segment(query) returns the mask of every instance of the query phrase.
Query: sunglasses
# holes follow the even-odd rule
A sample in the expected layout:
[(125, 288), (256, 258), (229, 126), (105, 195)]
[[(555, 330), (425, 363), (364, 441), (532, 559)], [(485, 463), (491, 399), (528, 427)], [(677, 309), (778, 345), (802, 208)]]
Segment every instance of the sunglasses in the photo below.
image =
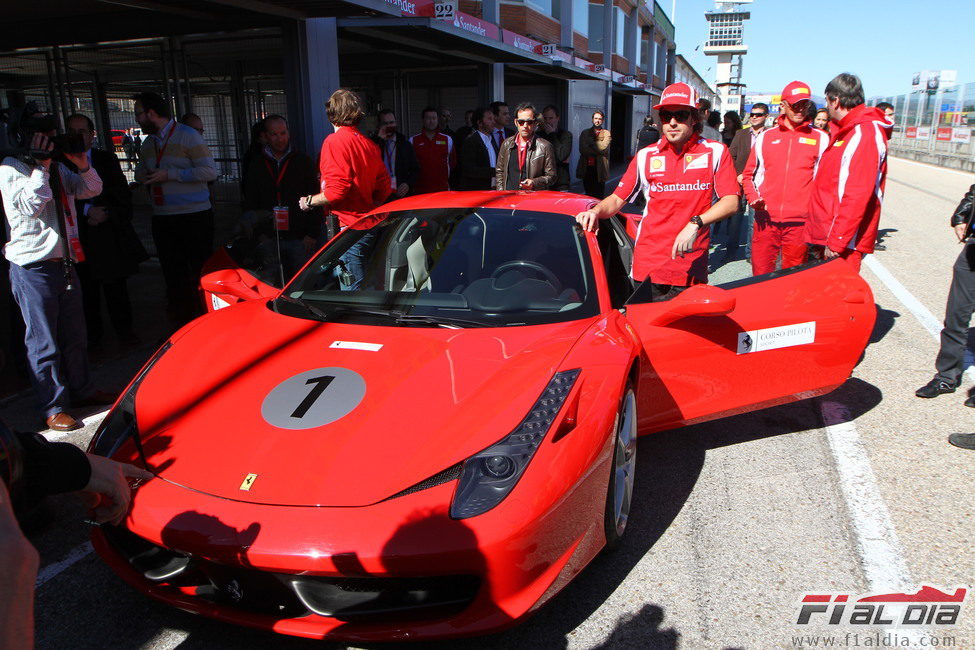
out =
[(536, 123), (536, 120), (532, 119), (533, 120), (523, 119), (517, 119), (516, 118), (515, 123), (520, 126), (525, 126)]
[(691, 112), (688, 110), (672, 111), (660, 110), (659, 114), (662, 122), (666, 123), (674, 119), (679, 123), (686, 123), (690, 118)]
[(791, 103), (783, 101), (784, 104), (788, 104), (792, 111), (800, 113), (805, 111), (809, 103), (809, 100), (798, 100), (797, 102)]
[(759, 112), (759, 113), (752, 112), (751, 114), (750, 112), (750, 117), (755, 118), (761, 117), (764, 118), (768, 114)]

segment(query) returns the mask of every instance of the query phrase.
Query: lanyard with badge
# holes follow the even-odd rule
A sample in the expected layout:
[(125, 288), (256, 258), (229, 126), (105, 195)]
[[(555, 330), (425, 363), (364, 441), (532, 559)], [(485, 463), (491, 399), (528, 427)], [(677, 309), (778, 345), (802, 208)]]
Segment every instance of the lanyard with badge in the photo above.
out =
[(81, 245), (76, 217), (71, 208), (71, 202), (63, 186), (60, 169), (56, 167), (50, 174), (50, 182), (52, 189), (56, 195), (55, 206), (60, 234), (64, 243), (64, 255), (63, 259), (65, 284), (66, 290), (72, 290), (70, 267), (75, 262), (85, 262), (85, 256)]
[(389, 173), (391, 181), (391, 187), (394, 192), (397, 188), (396, 173), (395, 165), (397, 144), (395, 138), (391, 141), (387, 141), (386, 145), (383, 148), (384, 163)]
[(276, 196), (276, 204), (272, 209), (276, 231), (288, 231), (290, 226), (289, 217), (289, 209), (282, 200), (281, 185), (283, 178), (292, 158), (288, 157), (280, 167), (276, 177), (270, 161), (265, 158), (265, 163), (270, 175), (274, 180)]
[[(170, 139), (176, 127), (176, 122), (173, 120), (170, 130), (162, 144), (161, 148), (157, 147), (155, 165), (157, 171), (164, 155)], [(153, 200), (155, 205), (160, 206), (164, 205), (164, 195), (161, 183), (155, 183), (152, 187)]]

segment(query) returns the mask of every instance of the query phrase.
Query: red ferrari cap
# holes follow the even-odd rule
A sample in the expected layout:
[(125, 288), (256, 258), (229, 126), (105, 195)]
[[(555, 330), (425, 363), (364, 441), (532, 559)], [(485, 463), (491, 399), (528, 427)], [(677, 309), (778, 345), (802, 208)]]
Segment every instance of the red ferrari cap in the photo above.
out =
[(798, 81), (793, 81), (784, 88), (781, 95), (781, 101), (788, 102), (790, 105), (801, 100), (812, 100), (811, 90), (808, 84)]
[(696, 109), (698, 101), (698, 93), (686, 83), (675, 83), (665, 87), (659, 103), (652, 108), (656, 110), (663, 108), (685, 108)]

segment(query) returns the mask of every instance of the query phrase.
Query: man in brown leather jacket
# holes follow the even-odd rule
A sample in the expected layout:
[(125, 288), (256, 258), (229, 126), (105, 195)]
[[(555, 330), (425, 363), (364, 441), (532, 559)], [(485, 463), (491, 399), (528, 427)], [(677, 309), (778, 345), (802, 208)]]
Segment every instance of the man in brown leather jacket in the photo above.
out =
[(553, 147), (547, 140), (536, 136), (539, 119), (538, 111), (532, 104), (524, 103), (517, 107), (515, 123), (517, 128), (517, 134), (504, 140), (498, 153), (496, 167), (496, 187), (500, 190), (518, 190), (535, 191), (548, 189), (555, 184), (557, 176), (555, 156)]
[(611, 135), (608, 129), (603, 128), (604, 118), (602, 111), (595, 111), (592, 116), (593, 127), (581, 132), (579, 138), (579, 149), (580, 155), (576, 171), (577, 178), (582, 179), (586, 194), (599, 199), (606, 198), (605, 184), (609, 176), (609, 158), (611, 139)]

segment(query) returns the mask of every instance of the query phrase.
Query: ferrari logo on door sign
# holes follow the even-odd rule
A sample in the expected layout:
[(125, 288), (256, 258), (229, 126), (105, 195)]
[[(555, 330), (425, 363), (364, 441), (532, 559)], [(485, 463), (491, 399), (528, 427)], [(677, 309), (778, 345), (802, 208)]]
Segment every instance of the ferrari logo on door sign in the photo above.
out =
[(816, 321), (742, 332), (738, 332), (738, 340), (737, 355), (808, 344), (815, 342)]
[(258, 475), (254, 473), (248, 473), (241, 484), (239, 489), (243, 491), (248, 491), (250, 490)]

